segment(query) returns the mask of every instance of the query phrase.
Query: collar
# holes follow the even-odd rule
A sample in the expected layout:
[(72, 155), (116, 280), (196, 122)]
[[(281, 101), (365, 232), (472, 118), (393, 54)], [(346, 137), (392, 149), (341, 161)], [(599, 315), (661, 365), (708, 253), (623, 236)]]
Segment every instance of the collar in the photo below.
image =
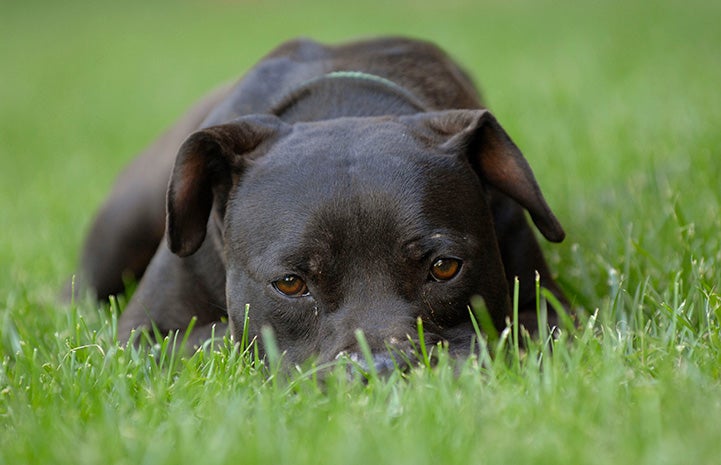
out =
[(275, 108), (276, 111), (280, 111), (292, 103), (298, 96), (302, 95), (313, 86), (324, 81), (353, 81), (367, 84), (385, 89), (400, 97), (420, 112), (424, 112), (428, 110), (426, 105), (413, 93), (406, 88), (391, 80), (377, 75), (360, 71), (339, 70), (330, 72), (323, 75), (314, 77), (305, 81), (299, 85), (285, 98)]

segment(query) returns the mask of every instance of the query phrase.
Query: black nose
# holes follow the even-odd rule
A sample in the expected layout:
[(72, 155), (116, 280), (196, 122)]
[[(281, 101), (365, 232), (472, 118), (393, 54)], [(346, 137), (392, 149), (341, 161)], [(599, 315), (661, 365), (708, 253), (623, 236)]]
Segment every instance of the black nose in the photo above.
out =
[(380, 353), (373, 353), (370, 366), (366, 358), (361, 353), (355, 352), (348, 353), (342, 352), (337, 355), (336, 359), (344, 359), (348, 361), (348, 373), (351, 378), (357, 378), (359, 375), (365, 378), (376, 375), (380, 377), (387, 377), (396, 370), (404, 372), (410, 368), (409, 356), (400, 352), (392, 354), (390, 352)]

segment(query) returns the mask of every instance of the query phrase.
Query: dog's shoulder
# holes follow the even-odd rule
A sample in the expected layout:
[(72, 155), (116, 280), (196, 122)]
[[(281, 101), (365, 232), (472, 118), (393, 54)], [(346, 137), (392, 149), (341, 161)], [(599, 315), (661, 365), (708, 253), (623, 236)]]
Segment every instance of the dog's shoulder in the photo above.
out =
[(382, 37), (344, 44), (328, 48), (333, 57), (333, 70), (355, 70), (378, 75), (402, 85), (428, 103), (430, 110), (477, 108), (482, 107), (480, 95), (470, 76), (454, 59), (438, 46), (428, 41), (402, 37)]

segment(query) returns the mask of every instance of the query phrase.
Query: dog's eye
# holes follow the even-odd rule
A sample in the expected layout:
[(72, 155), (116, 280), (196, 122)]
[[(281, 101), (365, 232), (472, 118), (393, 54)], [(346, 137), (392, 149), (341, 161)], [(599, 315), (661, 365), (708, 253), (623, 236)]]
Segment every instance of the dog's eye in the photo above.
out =
[(433, 263), (430, 270), (430, 277), (434, 280), (439, 282), (448, 281), (455, 277), (459, 273), (462, 264), (461, 260), (447, 257), (442, 257), (436, 259)]
[(306, 283), (299, 277), (295, 275), (287, 275), (282, 278), (272, 283), (274, 288), (285, 296), (292, 297), (301, 297), (309, 294), (309, 292)]

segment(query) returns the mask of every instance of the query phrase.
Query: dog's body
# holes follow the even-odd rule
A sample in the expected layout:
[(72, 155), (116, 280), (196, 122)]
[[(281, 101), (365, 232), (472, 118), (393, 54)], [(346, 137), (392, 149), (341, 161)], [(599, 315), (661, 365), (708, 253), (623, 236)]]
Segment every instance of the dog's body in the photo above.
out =
[(525, 160), (492, 115), (484, 110), (466, 74), (435, 46), (417, 41), (388, 38), (329, 48), (310, 41), (289, 42), (272, 52), (235, 85), (222, 88), (206, 98), (134, 162), (121, 177), (94, 222), (83, 252), (81, 277), (100, 298), (123, 291), (123, 273), (143, 276), (119, 323), (119, 339), (127, 342), (133, 329), (155, 326), (161, 331), (182, 330), (196, 317), (195, 337), (202, 338), (226, 316), (236, 339), (243, 331), (245, 305), (249, 304), (249, 335), (258, 335), (262, 326), (270, 326), (290, 363), (315, 357), (322, 362), (356, 350), (355, 330), (362, 329), (381, 366), (388, 346), (407, 353), (416, 334), (416, 320), (421, 317), (429, 344), (442, 340), (466, 351), (474, 335), (467, 306), (472, 296), (482, 295), (495, 325), (502, 328), (511, 310), (509, 290), (516, 276), (520, 279), (520, 320), (529, 327), (535, 327), (535, 273), (539, 272), (542, 285), (567, 302), (552, 279), (521, 206), (525, 207), (548, 240), (561, 241), (564, 233), (546, 204)]

